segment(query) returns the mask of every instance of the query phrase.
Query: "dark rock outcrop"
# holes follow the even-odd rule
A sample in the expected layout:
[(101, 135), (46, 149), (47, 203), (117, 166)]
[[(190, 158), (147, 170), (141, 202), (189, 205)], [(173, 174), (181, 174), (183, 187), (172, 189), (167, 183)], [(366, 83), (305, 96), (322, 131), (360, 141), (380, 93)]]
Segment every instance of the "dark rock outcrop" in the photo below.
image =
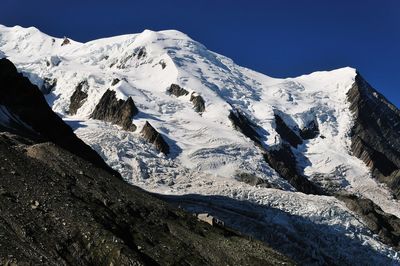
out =
[(154, 128), (147, 120), (141, 132), (142, 135), (145, 139), (156, 147), (156, 149), (165, 154), (169, 154), (169, 147), (167, 143), (165, 141), (160, 133), (154, 129)]
[(383, 242), (389, 245), (398, 249), (400, 248), (400, 219), (393, 215), (386, 213), (378, 206), (374, 202), (369, 199), (363, 198), (358, 197), (354, 195), (341, 194), (336, 197), (344, 202), (348, 208), (354, 212), (359, 215), (365, 224), (371, 231), (379, 236)]
[(353, 113), (354, 117), (354, 125), (351, 131), (352, 142), (351, 147), (353, 154), (365, 162), (371, 168), (373, 176), (381, 182), (385, 183), (390, 187), (397, 198), (400, 198), (400, 111), (383, 96), (375, 90), (362, 78), (360, 74), (357, 74), (353, 87), (349, 91), (347, 96), (350, 103), (350, 109)]
[(303, 128), (300, 131), (300, 135), (304, 140), (316, 138), (319, 134), (319, 128), (318, 123), (316, 119), (315, 119), (310, 122)]
[(66, 37), (65, 36), (61, 45), (62, 46), (67, 45), (71, 43), (69, 39)]
[(237, 110), (231, 110), (228, 117), (232, 123), (235, 129), (239, 131), (244, 135), (249, 138), (253, 141), (259, 146), (261, 147), (262, 145), (261, 141), (261, 137), (258, 133), (256, 129), (257, 126), (252, 123), (246, 116), (239, 111)]
[(290, 128), (278, 114), (274, 114), (275, 118), (276, 130), (283, 140), (287, 141), (291, 146), (296, 147), (301, 144), (303, 143), (302, 139)]
[(199, 113), (203, 113), (205, 110), (205, 102), (203, 98), (199, 95), (197, 93), (193, 92), (191, 95), (190, 101), (192, 102), (194, 106), (194, 110)]
[(120, 79), (116, 78), (115, 77), (112, 81), (111, 86), (114, 86), (120, 82)]
[(51, 93), (52, 90), (56, 87), (57, 83), (57, 79), (56, 78), (50, 79), (52, 78), (44, 78), (43, 81), (43, 83), (40, 89), (41, 90), (43, 94), (47, 95), (47, 94)]
[(0, 119), (0, 130), (6, 130), (10, 132), (18, 132), (38, 141), (50, 141), (67, 150), (82, 157), (86, 160), (114, 174), (117, 173), (108, 167), (98, 154), (76, 136), (71, 128), (63, 122), (63, 120), (52, 111), (38, 87), (32, 84), (29, 79), (18, 73), (16, 68), (8, 59), (0, 59), (0, 111), (8, 118), (4, 120)]
[(183, 88), (176, 84), (171, 84), (170, 88), (167, 91), (168, 93), (177, 96), (175, 97), (185, 96), (189, 94), (189, 92)]
[(88, 95), (86, 92), (88, 88), (88, 84), (87, 80), (84, 80), (77, 85), (75, 90), (70, 99), (69, 114), (71, 115), (75, 115), (80, 107), (81, 107), (86, 100), (88, 96)]
[(162, 69), (165, 69), (167, 65), (165, 61), (164, 60), (160, 60), (159, 64), (161, 65)]
[(259, 187), (270, 188), (272, 187), (270, 183), (266, 180), (256, 176), (256, 175), (251, 174), (247, 173), (238, 173), (235, 178), (239, 181), (254, 186)]
[(305, 177), (298, 173), (296, 162), (296, 158), (288, 144), (283, 144), (278, 148), (266, 150), (264, 154), (264, 158), (269, 165), (283, 178), (287, 180), (291, 185), (299, 191), (308, 194), (314, 194), (316, 195), (323, 194), (323, 191)]
[(122, 126), (123, 130), (136, 131), (136, 126), (132, 122), (133, 116), (137, 114), (138, 110), (135, 105), (131, 97), (126, 100), (117, 99), (115, 91), (107, 90), (103, 95), (92, 114), (89, 118), (101, 120)]
[(140, 47), (136, 49), (135, 48), (134, 55), (135, 56), (139, 59), (139, 60), (147, 56), (147, 52), (145, 47)]

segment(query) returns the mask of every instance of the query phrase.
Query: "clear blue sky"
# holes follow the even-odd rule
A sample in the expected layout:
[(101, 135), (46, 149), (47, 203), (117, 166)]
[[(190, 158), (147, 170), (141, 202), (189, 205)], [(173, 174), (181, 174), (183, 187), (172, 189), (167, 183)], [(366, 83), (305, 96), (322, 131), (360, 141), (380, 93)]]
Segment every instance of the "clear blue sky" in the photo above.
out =
[(86, 41), (101, 37), (140, 32), (146, 29), (158, 30), (167, 29), (176, 29), (186, 33), (212, 50), (230, 57), (237, 63), (271, 76), (280, 77), (295, 76), (319, 70), (328, 70), (346, 66), (356, 67), (370, 83), (396, 105), (400, 105), (400, 1), (396, 0), (256, 0), (206, 0), (190, 1), (172, 0), (168, 1), (96, 0), (73, 0), (65, 1), (35, 0), (1, 0), (0, 9), (0, 24), (11, 25), (34, 26), (51, 35), (61, 37), (65, 35), (79, 41)]

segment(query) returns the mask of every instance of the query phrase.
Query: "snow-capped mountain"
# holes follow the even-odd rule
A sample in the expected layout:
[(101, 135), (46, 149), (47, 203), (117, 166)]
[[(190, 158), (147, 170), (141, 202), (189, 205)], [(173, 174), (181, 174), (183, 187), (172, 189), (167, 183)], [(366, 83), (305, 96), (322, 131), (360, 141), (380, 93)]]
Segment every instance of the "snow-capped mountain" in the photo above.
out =
[[(336, 263), (338, 258), (345, 264), (400, 264), (398, 256), (400, 205), (397, 199), (400, 161), (400, 112), (367, 84), (356, 70), (348, 67), (328, 72), (318, 72), (294, 78), (281, 79), (273, 78), (239, 66), (230, 59), (210, 51), (206, 47), (180, 32), (172, 30), (156, 32), (147, 30), (139, 34), (125, 35), (82, 43), (65, 38), (53, 38), (34, 28), (8, 27), (0, 26), (0, 54), (14, 62), (19, 70), (43, 91), (49, 104), (74, 130), (77, 135), (99, 153), (111, 167), (120, 172), (127, 182), (152, 192), (168, 195), (168, 199), (193, 212), (210, 212), (224, 220), (226, 225), (267, 242), (301, 263), (316, 264)], [(366, 204), (371, 209), (365, 214)]]
[(56, 114), (50, 108), (40, 90), (21, 74), (9, 60), (2, 58), (0, 62), (0, 102), (4, 116), (0, 118), (0, 265), (216, 265), (294, 265), (293, 261), (260, 242), (235, 234), (227, 228), (214, 228), (209, 225), (153, 196), (149, 193), (125, 182), (120, 175), (110, 168), (98, 154), (75, 135), (70, 127)]

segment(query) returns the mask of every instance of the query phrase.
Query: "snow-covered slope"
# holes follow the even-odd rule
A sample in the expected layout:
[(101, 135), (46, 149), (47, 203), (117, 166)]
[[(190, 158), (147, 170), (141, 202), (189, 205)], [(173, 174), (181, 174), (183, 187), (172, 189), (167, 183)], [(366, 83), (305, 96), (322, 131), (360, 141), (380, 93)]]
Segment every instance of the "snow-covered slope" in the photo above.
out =
[[(335, 234), (345, 235), (369, 247), (370, 251), (361, 250), (353, 259), (361, 261), (362, 257), (374, 257), (376, 261), (363, 261), (375, 263), (395, 263), (399, 261), (397, 254), (392, 248), (382, 243), (344, 204), (333, 197), (311, 195), (295, 192), (296, 188), (278, 174), (265, 160), (263, 154), (265, 150), (279, 149), (283, 141), (276, 129), (276, 115), (280, 116), (289, 127), (296, 133), (314, 121), (318, 124), (320, 134), (291, 149), (296, 157), (298, 169), (310, 180), (319, 184), (324, 188), (350, 192), (371, 199), (385, 211), (400, 217), (400, 205), (387, 188), (373, 179), (367, 166), (351, 154), (350, 130), (354, 121), (347, 99), (347, 93), (355, 82), (356, 70), (349, 67), (327, 72), (318, 72), (296, 78), (276, 79), (236, 65), (232, 60), (209, 50), (183, 33), (172, 30), (156, 32), (147, 30), (139, 34), (126, 35), (81, 43), (51, 37), (34, 28), (8, 27), (0, 26), (0, 53), (10, 58), (29, 79), (45, 91), (51, 82), (51, 94), (45, 95), (51, 107), (71, 125), (77, 135), (99, 152), (109, 165), (120, 172), (127, 181), (153, 192), (176, 195), (190, 194), (217, 195), (238, 200), (244, 200), (299, 217), (319, 226), (323, 225), (332, 228), (340, 228)], [(119, 126), (89, 118), (107, 88), (115, 91), (118, 98), (124, 100), (131, 97), (140, 112), (132, 120), (138, 129), (134, 132), (123, 131)], [(251, 121), (260, 137), (261, 147), (236, 129), (228, 117), (232, 111), (239, 111)], [(147, 120), (158, 131), (170, 146), (170, 153), (166, 155), (158, 151), (140, 135), (140, 131)], [(88, 81), (84, 89), (87, 97), (75, 115), (68, 115), (71, 97), (81, 81)], [(352, 259), (351, 242), (340, 240), (336, 244), (342, 247), (338, 255), (343, 255), (350, 264)], [(237, 180), (244, 175), (256, 176), (269, 186), (252, 186)], [(205, 103), (205, 111), (197, 113), (191, 100), (192, 94), (201, 96)], [(187, 95), (177, 97), (167, 92), (172, 84), (176, 84), (187, 91)], [(259, 213), (262, 220), (272, 221), (269, 211)], [(290, 231), (291, 226), (285, 218), (273, 223), (280, 223)], [(321, 241), (333, 241), (320, 233), (314, 236)], [(328, 248), (324, 252), (334, 258), (337, 254)]]

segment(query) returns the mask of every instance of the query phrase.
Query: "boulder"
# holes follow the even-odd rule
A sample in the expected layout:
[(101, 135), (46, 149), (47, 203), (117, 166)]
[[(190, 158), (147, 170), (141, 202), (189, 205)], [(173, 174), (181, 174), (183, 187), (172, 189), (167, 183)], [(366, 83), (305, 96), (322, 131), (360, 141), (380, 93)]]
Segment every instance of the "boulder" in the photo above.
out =
[(238, 173), (235, 177), (238, 181), (243, 182), (252, 186), (268, 188), (270, 188), (272, 187), (270, 183), (266, 180), (259, 177), (253, 174), (247, 173)]

